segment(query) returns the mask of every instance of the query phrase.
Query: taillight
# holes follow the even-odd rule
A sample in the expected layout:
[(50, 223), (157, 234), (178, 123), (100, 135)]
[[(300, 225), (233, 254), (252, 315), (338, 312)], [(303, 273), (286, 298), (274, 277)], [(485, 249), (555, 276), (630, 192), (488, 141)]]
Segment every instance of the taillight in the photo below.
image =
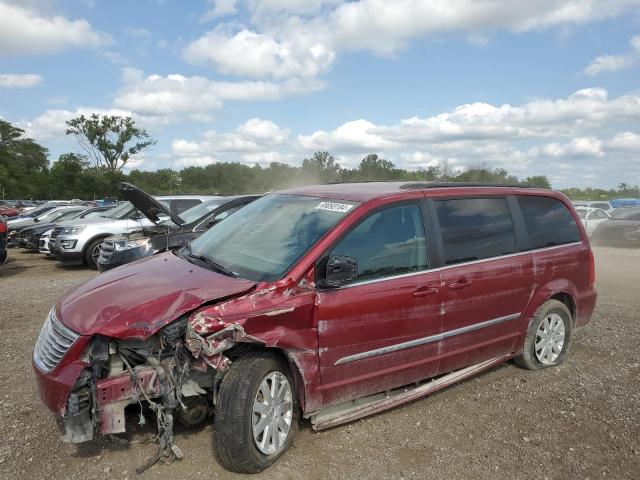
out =
[(590, 264), (589, 281), (589, 285), (590, 287), (594, 285), (596, 280), (595, 263), (593, 252), (590, 248), (589, 251), (589, 260)]
[(0, 222), (0, 233), (6, 233), (7, 231), (7, 224), (4, 222)]

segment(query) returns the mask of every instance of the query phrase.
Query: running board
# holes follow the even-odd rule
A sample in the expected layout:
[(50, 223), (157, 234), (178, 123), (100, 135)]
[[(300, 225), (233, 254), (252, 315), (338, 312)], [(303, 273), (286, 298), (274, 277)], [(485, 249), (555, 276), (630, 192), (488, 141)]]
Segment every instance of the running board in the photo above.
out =
[(345, 402), (328, 407), (311, 416), (310, 421), (314, 430), (322, 430), (355, 420), (394, 407), (398, 406), (434, 392), (457, 382), (475, 375), (482, 371), (504, 362), (514, 355), (508, 354), (463, 368), (433, 379), (421, 385), (410, 387), (403, 387), (383, 393), (375, 394), (352, 401)]

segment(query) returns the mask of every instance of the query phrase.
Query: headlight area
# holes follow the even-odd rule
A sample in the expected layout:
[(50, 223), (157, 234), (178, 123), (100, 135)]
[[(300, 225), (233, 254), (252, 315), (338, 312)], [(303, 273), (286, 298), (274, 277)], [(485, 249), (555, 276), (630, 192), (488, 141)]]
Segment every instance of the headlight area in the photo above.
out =
[[(147, 340), (124, 340), (98, 336), (92, 339), (83, 359), (89, 366), (80, 375), (69, 396), (63, 422), (65, 431), (63, 441), (78, 443), (91, 440), (97, 432), (104, 435), (111, 435), (125, 432), (125, 408), (130, 405), (139, 405), (138, 423), (143, 424), (150, 420), (158, 426), (157, 440), (158, 448), (156, 455), (138, 469), (138, 473), (142, 473), (163, 457), (182, 458), (183, 454), (174, 442), (173, 425), (175, 419), (187, 426), (196, 426), (212, 414), (215, 401), (215, 390), (226, 369), (216, 370), (209, 365), (193, 357), (185, 342), (187, 319), (186, 315), (166, 326)], [(143, 403), (149, 408), (155, 417), (155, 422), (144, 417)], [(233, 348), (234, 344), (230, 342), (227, 348)]]
[(133, 240), (121, 240), (114, 242), (115, 251), (127, 250), (140, 247), (147, 248), (151, 248), (150, 242), (150, 238), (146, 237), (144, 238), (140, 238)]
[(86, 226), (87, 225), (81, 225), (77, 226), (69, 227), (64, 227), (60, 233), (60, 235), (77, 235), (81, 233), (85, 230)]

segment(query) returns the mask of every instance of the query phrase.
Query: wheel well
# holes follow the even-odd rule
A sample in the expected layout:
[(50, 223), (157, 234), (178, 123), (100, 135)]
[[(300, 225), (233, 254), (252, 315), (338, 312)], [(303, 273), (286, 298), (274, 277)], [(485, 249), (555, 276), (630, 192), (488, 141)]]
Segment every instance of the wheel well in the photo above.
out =
[(576, 308), (574, 300), (570, 294), (562, 292), (556, 294), (551, 297), (551, 299), (559, 301), (563, 303), (569, 310), (571, 314), (573, 320), (575, 321), (576, 312)]
[(101, 240), (105, 239), (112, 235), (113, 234), (101, 234), (103, 235), (98, 235), (85, 242), (82, 253), (83, 257), (84, 257), (89, 246), (92, 243), (96, 240), (100, 239)]
[(240, 343), (225, 353), (232, 361), (237, 358), (250, 352), (267, 352), (274, 353), (281, 358), (282, 362), (288, 366), (293, 378), (299, 402), (301, 407), (304, 407), (306, 398), (305, 397), (306, 393), (305, 386), (300, 367), (291, 356), (287, 355), (285, 351), (279, 348), (269, 347), (255, 343)]

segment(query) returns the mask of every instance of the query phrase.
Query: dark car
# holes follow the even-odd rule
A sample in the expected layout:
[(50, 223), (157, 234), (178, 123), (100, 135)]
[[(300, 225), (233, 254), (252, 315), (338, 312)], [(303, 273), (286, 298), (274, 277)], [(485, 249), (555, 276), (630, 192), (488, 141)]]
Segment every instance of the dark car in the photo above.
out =
[(600, 223), (593, 232), (591, 240), (592, 244), (599, 246), (628, 247), (640, 247), (640, 207), (626, 207), (617, 209), (611, 214), (611, 218)]
[(45, 232), (52, 229), (58, 225), (67, 221), (89, 218), (92, 218), (114, 207), (112, 205), (107, 207), (91, 207), (93, 208), (78, 207), (78, 209), (70, 209), (52, 221), (42, 224), (38, 223), (32, 226), (24, 228), (17, 233), (16, 240), (21, 247), (31, 251), (38, 251), (40, 246), (39, 244), (40, 238)]
[(7, 229), (6, 217), (0, 215), (0, 264), (2, 264), (6, 261), (7, 255), (6, 243)]
[[(33, 363), (40, 400), (63, 419), (64, 441), (86, 442), (98, 435), (122, 434), (128, 428), (126, 406), (150, 403), (159, 427), (159, 450), (142, 469), (164, 454), (181, 458), (172, 429), (175, 419), (191, 425), (213, 418), (213, 448), (222, 465), (235, 472), (256, 473), (276, 461), (294, 441), (299, 419), (306, 418), (314, 430), (324, 429), (402, 405), (512, 359), (523, 368), (538, 370), (563, 364), (576, 330), (589, 323), (596, 301), (594, 260), (586, 233), (566, 195), (546, 189), (427, 183), (372, 183), (309, 186), (264, 195), (179, 250), (164, 252), (94, 277), (69, 291), (50, 310), (34, 349)], [(498, 414), (485, 420), (485, 430), (509, 427)], [(556, 373), (566, 383), (577, 382), (571, 368)], [(545, 402), (548, 394), (542, 387), (537, 402)], [(523, 374), (513, 374), (513, 386)], [(549, 375), (534, 380), (542, 384)], [(424, 418), (438, 413), (425, 411)]]
[(124, 264), (150, 256), (165, 250), (170, 250), (182, 247), (231, 214), (260, 197), (259, 195), (240, 195), (214, 198), (193, 207), (180, 214), (178, 218), (168, 218), (154, 226), (145, 228), (140, 232), (110, 236), (101, 245), (100, 255), (97, 262), (98, 270), (103, 272)]

